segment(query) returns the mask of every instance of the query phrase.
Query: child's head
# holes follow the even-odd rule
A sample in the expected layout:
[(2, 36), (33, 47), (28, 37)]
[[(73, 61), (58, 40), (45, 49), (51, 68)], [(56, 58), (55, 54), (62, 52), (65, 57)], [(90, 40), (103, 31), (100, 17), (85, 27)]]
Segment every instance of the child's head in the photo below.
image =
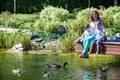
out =
[(97, 29), (101, 29), (101, 23), (99, 22), (97, 22), (96, 27)]
[(88, 24), (87, 24), (84, 26), (85, 30), (89, 30), (90, 29), (90, 25)]
[(87, 23), (84, 27), (85, 29), (90, 28), (90, 25), (88, 24)]

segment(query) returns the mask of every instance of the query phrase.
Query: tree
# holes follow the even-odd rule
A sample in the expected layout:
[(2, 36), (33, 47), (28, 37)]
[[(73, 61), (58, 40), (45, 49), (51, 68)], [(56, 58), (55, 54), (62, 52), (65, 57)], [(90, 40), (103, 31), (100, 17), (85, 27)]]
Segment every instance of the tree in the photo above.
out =
[(114, 0), (114, 6), (118, 6), (118, 0)]
[(16, 0), (14, 0), (14, 14), (16, 14)]
[(90, 0), (88, 0), (88, 8), (90, 8)]

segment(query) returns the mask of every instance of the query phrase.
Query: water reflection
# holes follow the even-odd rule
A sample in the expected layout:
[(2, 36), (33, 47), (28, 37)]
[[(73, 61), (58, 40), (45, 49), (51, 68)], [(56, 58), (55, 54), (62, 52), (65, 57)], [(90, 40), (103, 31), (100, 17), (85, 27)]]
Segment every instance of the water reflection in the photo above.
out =
[(17, 60), (18, 58), (19, 66), (12, 70), (13, 75), (17, 75), (19, 78), (21, 76), (23, 69), (23, 63), (22, 65), (23, 61), (23, 51), (19, 51), (19, 52), (13, 54), (16, 55), (17, 58), (18, 56)]
[(82, 73), (81, 71), (81, 78), (80, 76), (79, 80), (93, 80), (92, 76), (91, 78), (92, 74), (90, 71), (86, 70), (85, 69)]

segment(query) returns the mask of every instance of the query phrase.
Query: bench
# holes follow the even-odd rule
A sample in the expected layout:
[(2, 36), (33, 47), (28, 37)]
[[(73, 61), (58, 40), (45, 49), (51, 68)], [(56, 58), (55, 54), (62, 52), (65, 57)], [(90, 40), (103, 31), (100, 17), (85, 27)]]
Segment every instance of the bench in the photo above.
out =
[[(106, 41), (101, 43), (102, 48), (100, 53), (105, 54), (119, 55), (120, 55), (120, 41)], [(79, 53), (83, 51), (83, 47), (81, 42), (79, 42), (75, 44), (75, 52), (78, 52)], [(91, 53), (95, 53), (96, 51), (96, 45), (94, 45), (94, 48), (93, 48)]]

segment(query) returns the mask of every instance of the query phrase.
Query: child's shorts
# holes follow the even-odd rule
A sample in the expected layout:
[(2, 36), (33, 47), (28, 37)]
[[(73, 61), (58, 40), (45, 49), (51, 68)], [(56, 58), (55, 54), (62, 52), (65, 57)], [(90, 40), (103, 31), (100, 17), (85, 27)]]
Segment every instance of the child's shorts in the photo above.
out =
[(96, 39), (92, 41), (95, 45), (97, 43), (101, 43), (105, 40), (103, 39)]

